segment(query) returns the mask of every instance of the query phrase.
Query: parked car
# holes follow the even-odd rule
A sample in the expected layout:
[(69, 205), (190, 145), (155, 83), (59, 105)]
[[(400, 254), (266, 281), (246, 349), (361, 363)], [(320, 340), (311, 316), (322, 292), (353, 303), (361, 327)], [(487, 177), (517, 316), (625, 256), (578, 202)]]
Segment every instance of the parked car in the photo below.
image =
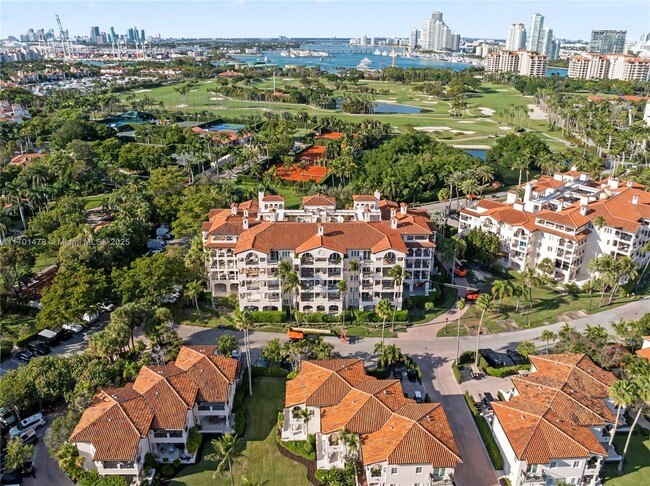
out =
[(423, 403), (424, 401), (422, 394), (419, 390), (416, 390), (414, 393), (414, 397), (416, 402), (419, 403)]
[(477, 291), (475, 292), (467, 292), (467, 293), (465, 297), (467, 301), (474, 301), (478, 300), (481, 294), (479, 294), (481, 293)]
[(15, 354), (14, 359), (14, 360), (19, 362), (22, 363), (29, 363), (34, 356), (34, 354), (27, 350), (20, 350)]
[(403, 375), (403, 371), (400, 369), (396, 369), (394, 370), (393, 371), (393, 376), (394, 378), (399, 380), (402, 381)]
[(25, 431), (32, 429), (38, 429), (46, 425), (46, 420), (41, 412), (35, 414), (20, 421), (20, 423), (12, 428), (11, 428), (9, 433), (10, 437), (22, 436)]
[(62, 325), (62, 329), (65, 330), (69, 331), (72, 333), (77, 334), (83, 332), (84, 329), (83, 326), (77, 323), (68, 323)]
[(40, 341), (33, 341), (26, 345), (27, 349), (36, 355), (44, 356), (51, 353), (51, 348), (46, 344)]
[(38, 438), (34, 429), (26, 429), (24, 432), (18, 435), (22, 440), (24, 444), (34, 444), (38, 442)]
[(523, 365), (527, 364), (527, 359), (516, 350), (514, 349), (508, 349), (506, 353), (510, 358), (514, 361), (515, 365)]
[(417, 373), (414, 369), (410, 368), (407, 371), (407, 377), (410, 382), (414, 382), (417, 381)]
[(88, 312), (90, 313), (86, 313), (82, 316), (82, 320), (86, 322), (87, 323), (91, 324), (95, 322), (99, 319), (99, 316), (97, 312)]
[(467, 271), (465, 268), (461, 268), (457, 267), (455, 268), (454, 269), (454, 275), (458, 277), (463, 277), (467, 276)]
[(59, 341), (59, 336), (58, 332), (48, 329), (44, 329), (37, 334), (38, 339), (43, 342), (51, 346), (56, 345)]
[(5, 407), (0, 407), (0, 422), (5, 426), (10, 427), (16, 424), (17, 418), (13, 412), (9, 409)]
[(104, 301), (97, 304), (97, 307), (100, 312), (111, 312), (115, 309), (115, 305), (113, 303), (106, 301)]
[(60, 341), (66, 341), (73, 337), (73, 333), (71, 331), (64, 329), (62, 329), (58, 331), (58, 333)]
[(505, 353), (498, 353), (490, 349), (480, 349), (479, 354), (485, 359), (489, 366), (495, 368), (515, 366), (515, 362)]
[(3, 473), (0, 477), (0, 485), (5, 486), (21, 486), (23, 477), (20, 471), (10, 471)]

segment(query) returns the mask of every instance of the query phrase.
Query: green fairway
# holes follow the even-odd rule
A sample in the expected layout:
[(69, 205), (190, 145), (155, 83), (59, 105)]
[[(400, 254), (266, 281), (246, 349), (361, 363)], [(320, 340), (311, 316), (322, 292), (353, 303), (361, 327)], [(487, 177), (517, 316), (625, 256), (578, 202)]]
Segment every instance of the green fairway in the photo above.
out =
[[(623, 474), (619, 476), (616, 470), (616, 465), (609, 465), (604, 469), (605, 483), (606, 486), (638, 486), (650, 484), (650, 439), (636, 432), (632, 437), (631, 442), (623, 469)], [(621, 434), (616, 436), (614, 443), (616, 449), (619, 453), (623, 450), (627, 434)]]
[[(366, 118), (372, 118), (391, 125), (395, 131), (403, 132), (409, 127), (417, 127), (433, 134), (442, 141), (460, 145), (481, 145), (492, 146), (496, 140), (494, 136), (508, 134), (513, 129), (497, 119), (497, 114), (513, 106), (534, 105), (534, 98), (522, 96), (513, 86), (484, 83), (476, 93), (469, 93), (466, 98), (468, 108), (460, 117), (452, 116), (450, 101), (426, 95), (415, 89), (419, 83), (406, 84), (362, 79), (357, 86), (362, 87), (372, 87), (375, 91), (375, 102), (401, 104), (419, 107), (424, 112), (367, 115), (348, 114), (335, 110), (317, 108), (307, 105), (271, 101), (267, 102), (232, 99), (210, 91), (218, 87), (217, 81), (208, 80), (197, 83), (185, 97), (174, 91), (174, 86), (165, 86), (148, 90), (138, 90), (131, 92), (135, 99), (149, 98), (166, 109), (202, 114), (199, 120), (222, 118), (231, 120), (253, 115), (261, 115), (266, 112), (289, 113), (307, 112), (311, 117), (334, 116), (343, 120), (357, 122)], [(540, 134), (553, 150), (565, 149), (568, 143), (562, 140), (560, 135), (550, 130), (545, 120), (526, 119), (524, 124), (526, 128)], [(300, 86), (300, 80), (293, 78), (276, 78), (277, 90), (287, 86)], [(260, 90), (273, 90), (273, 82), (270, 78), (251, 85)], [(344, 96), (346, 92), (334, 90), (334, 96)], [(326, 81), (322, 81), (333, 90), (335, 85)], [(126, 92), (121, 99), (127, 100)]]
[[(244, 477), (252, 481), (256, 481), (267, 486), (308, 486), (307, 471), (305, 467), (286, 458), (279, 453), (276, 441), (276, 431), (277, 413), (283, 408), (285, 392), (285, 378), (260, 377), (254, 379), (253, 395), (246, 398), (247, 407), (246, 432), (238, 443), (241, 453), (233, 467), (235, 484), (242, 484)], [(202, 457), (197, 464), (183, 468), (175, 479), (169, 483), (173, 486), (227, 486), (231, 484), (228, 472), (217, 474), (216, 478), (212, 478), (216, 466), (215, 462), (204, 461)], [(212, 437), (205, 437), (202, 449), (202, 456), (214, 452), (208, 441)]]

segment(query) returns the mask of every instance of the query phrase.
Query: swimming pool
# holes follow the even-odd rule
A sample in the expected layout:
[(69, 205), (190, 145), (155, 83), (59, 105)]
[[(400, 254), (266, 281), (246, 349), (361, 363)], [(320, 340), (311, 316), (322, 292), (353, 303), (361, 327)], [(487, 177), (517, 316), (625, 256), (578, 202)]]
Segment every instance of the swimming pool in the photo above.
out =
[(212, 125), (205, 127), (207, 130), (220, 132), (218, 131), (233, 131), (235, 132), (242, 128), (244, 128), (244, 125), (238, 124), (221, 123), (219, 124)]

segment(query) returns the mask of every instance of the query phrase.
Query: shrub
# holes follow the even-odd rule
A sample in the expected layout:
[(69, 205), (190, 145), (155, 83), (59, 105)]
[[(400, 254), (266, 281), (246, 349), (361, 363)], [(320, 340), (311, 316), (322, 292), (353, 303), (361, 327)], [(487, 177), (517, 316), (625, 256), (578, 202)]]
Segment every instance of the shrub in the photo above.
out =
[(314, 450), (314, 448), (310, 442), (306, 441), (305, 440), (303, 447), (305, 451), (307, 454), (311, 454)]
[(281, 323), (285, 321), (286, 317), (286, 313), (283, 311), (251, 311), (251, 318), (254, 323)]
[(287, 380), (291, 380), (295, 378), (298, 375), (299, 371), (298, 369), (294, 369), (294, 370), (287, 374)]
[[(311, 460), (315, 460), (316, 456), (312, 445), (307, 441), (297, 440), (289, 441), (278, 441), (279, 445), (283, 447), (293, 453), (306, 459)], [(312, 448), (311, 452), (307, 452), (307, 450), (310, 446)]]
[(187, 451), (193, 454), (197, 452), (200, 446), (202, 439), (202, 435), (199, 430), (198, 427), (194, 426), (189, 430), (187, 444), (186, 442), (186, 447)]
[(481, 416), (475, 406), (472, 398), (469, 392), (465, 392), (465, 399), (472, 414), (477, 427), (479, 431), (491, 460), (495, 469), (499, 470), (503, 468), (503, 459), (497, 444), (493, 436), (489, 425), (485, 419)]
[(151, 453), (146, 453), (144, 458), (144, 462), (143, 464), (144, 470), (148, 475), (149, 471), (157, 466), (157, 462), (153, 454)]
[(395, 313), (395, 321), (398, 322), (407, 322), (408, 320), (408, 310), (400, 310), (396, 312)]
[(3, 360), (9, 357), (10, 353), (13, 348), (13, 342), (10, 340), (3, 337), (0, 337), (0, 360)]
[(456, 361), (453, 361), (452, 364), (452, 371), (455, 378), (458, 384), (460, 384), (462, 380), (461, 372), (460, 371), (457, 364), (456, 365)]
[(278, 366), (274, 366), (270, 367), (252, 367), (252, 372), (253, 376), (258, 376), (279, 377), (287, 377), (289, 372), (285, 369)]
[(485, 371), (488, 375), (501, 378), (518, 373), (519, 371), (526, 370), (530, 370), (530, 364), (520, 365), (511, 367), (495, 368), (490, 367), (484, 368)]
[(475, 352), (471, 351), (466, 351), (462, 353), (461, 353), (459, 357), (459, 364), (469, 364), (474, 362), (475, 356)]
[(170, 464), (163, 464), (160, 468), (160, 472), (162, 476), (169, 477), (173, 476), (174, 474), (174, 467)]
[(23, 337), (19, 339), (15, 343), (17, 347), (22, 347), (36, 338), (36, 337), (40, 331), (36, 331)]
[(179, 460), (178, 458), (174, 460), (173, 463), (172, 462), (174, 468), (178, 468), (179, 467), (181, 463), (180, 458)]
[(382, 319), (373, 311), (353, 310), (357, 321), (364, 322), (381, 322)]
[(244, 409), (240, 409), (235, 413), (234, 430), (237, 436), (240, 437), (244, 435), (246, 424), (246, 418)]
[(376, 368), (374, 369), (368, 370), (366, 373), (370, 376), (372, 376), (379, 379), (387, 379), (389, 376), (389, 372), (387, 369), (381, 368)]
[(306, 313), (296, 312), (296, 319), (298, 322), (313, 323), (329, 323), (337, 320), (327, 313), (319, 312), (310, 312)]

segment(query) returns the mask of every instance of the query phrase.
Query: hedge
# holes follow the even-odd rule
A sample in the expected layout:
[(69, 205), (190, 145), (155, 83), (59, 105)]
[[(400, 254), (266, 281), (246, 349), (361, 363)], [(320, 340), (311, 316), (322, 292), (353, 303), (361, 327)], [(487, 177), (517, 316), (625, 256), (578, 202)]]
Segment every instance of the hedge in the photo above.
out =
[(36, 338), (40, 330), (34, 332), (19, 339), (15, 343), (17, 347), (22, 347)]
[(488, 423), (479, 413), (470, 394), (466, 391), (464, 396), (471, 413), (474, 419), (476, 425), (482, 438), (491, 461), (495, 469), (499, 470), (503, 469), (503, 459), (501, 453)]
[(9, 357), (11, 352), (13, 348), (13, 343), (10, 339), (6, 339), (4, 336), (0, 337), (0, 360), (3, 360)]
[(279, 377), (287, 377), (289, 371), (285, 369), (278, 366), (273, 366), (271, 367), (252, 367), (252, 372), (253, 376)]
[(453, 361), (452, 362), (452, 371), (455, 378), (458, 384), (460, 384), (462, 380), (461, 373), (457, 365), (455, 360)]
[(286, 319), (286, 313), (283, 311), (251, 311), (250, 313), (253, 323), (283, 323)]
[(387, 369), (379, 368), (374, 368), (376, 369), (371, 369), (366, 371), (366, 374), (373, 377), (380, 379), (387, 379), (389, 376), (389, 372)]
[[(309, 460), (316, 460), (316, 453), (314, 452), (314, 448), (310, 442), (303, 440), (294, 440), (286, 441), (278, 440), (278, 444), (293, 453), (299, 456)], [(307, 452), (307, 448), (311, 447), (311, 452)]]
[(236, 390), (233, 402), (233, 408), (235, 412), (234, 430), (238, 437), (242, 437), (245, 431), (246, 423), (246, 408), (244, 400), (246, 393), (248, 393), (248, 374), (243, 372), (243, 377), (239, 385)]
[[(355, 310), (354, 313), (357, 321), (362, 322), (366, 322), (379, 323), (384, 320), (374, 311), (369, 311)], [(395, 312), (395, 322), (408, 322), (408, 310), (399, 310)], [(393, 315), (391, 311), (391, 314), (387, 317), (386, 322), (392, 322)]]
[(495, 368), (489, 367), (485, 368), (485, 372), (490, 376), (502, 378), (511, 375), (516, 374), (520, 371), (526, 370), (530, 371), (530, 363), (525, 365), (519, 365), (511, 367)]
[(469, 364), (474, 362), (475, 357), (475, 353), (472, 351), (466, 351), (462, 353), (461, 353), (459, 357), (459, 364)]

